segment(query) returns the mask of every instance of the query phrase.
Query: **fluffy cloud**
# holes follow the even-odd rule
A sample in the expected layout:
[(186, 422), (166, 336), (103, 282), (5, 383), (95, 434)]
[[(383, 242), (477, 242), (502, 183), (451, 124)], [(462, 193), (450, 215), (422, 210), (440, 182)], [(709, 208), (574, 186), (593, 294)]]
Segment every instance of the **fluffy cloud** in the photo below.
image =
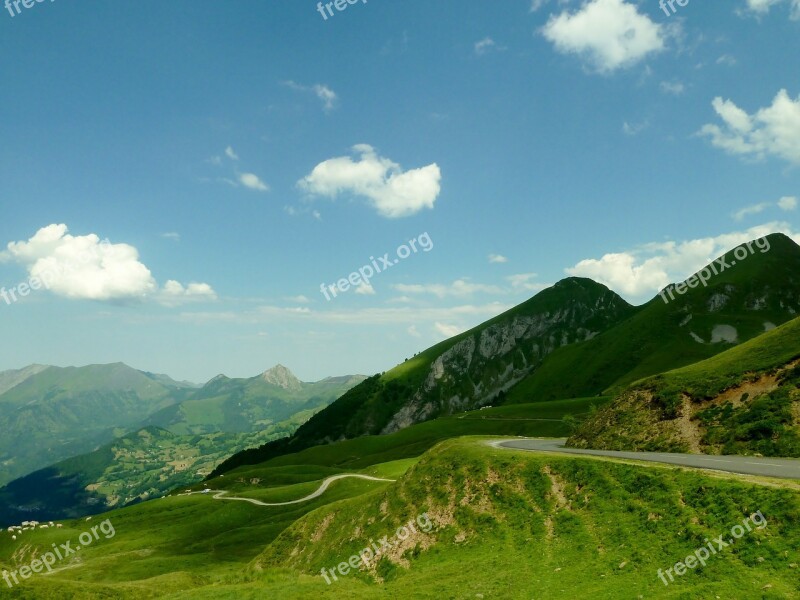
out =
[(666, 34), (663, 27), (639, 12), (638, 7), (623, 0), (590, 0), (574, 13), (567, 11), (552, 16), (542, 30), (543, 35), (561, 53), (578, 55), (599, 73), (608, 73), (635, 65), (649, 55), (665, 49)]
[(225, 154), (232, 160), (237, 161), (239, 160), (239, 157), (231, 146), (228, 146), (225, 150)]
[(532, 280), (539, 276), (535, 273), (523, 273), (509, 276), (505, 278), (511, 285), (513, 290), (515, 291), (538, 292), (550, 286), (547, 284), (533, 282)]
[(190, 284), (185, 288), (178, 282), (171, 280), (160, 290), (149, 269), (140, 261), (137, 249), (127, 244), (120, 243), (112, 244), (107, 240), (101, 241), (97, 235), (71, 236), (65, 224), (52, 224), (38, 230), (29, 240), (8, 243), (7, 249), (0, 254), (0, 261), (20, 264), (27, 270), (30, 277), (40, 279), (54, 295), (72, 299), (81, 299), (102, 301), (141, 300), (150, 297), (158, 301), (165, 299), (169, 305), (192, 299), (212, 299), (216, 297), (210, 286), (200, 283)]
[(317, 165), (310, 174), (298, 182), (299, 188), (312, 195), (333, 198), (343, 194), (350, 194), (366, 198), (382, 216), (389, 218), (406, 217), (417, 213), (426, 208), (432, 209), (440, 191), (441, 171), (436, 163), (421, 168), (403, 171), (399, 165), (388, 159), (379, 156), (370, 145), (362, 144), (353, 147), (353, 151), (361, 156), (357, 161), (345, 156), (329, 159)]
[[(787, 3), (787, 0), (746, 0), (747, 8), (752, 12), (760, 16), (765, 14), (769, 11), (771, 7), (779, 4), (783, 4)], [(788, 0), (791, 10), (790, 15), (793, 20), (797, 20), (800, 19), (800, 0)]]
[(794, 164), (800, 164), (800, 96), (794, 101), (785, 90), (780, 90), (774, 99), (772, 105), (761, 109), (751, 115), (730, 100), (724, 100), (720, 97), (715, 98), (711, 104), (723, 123), (722, 127), (715, 124), (705, 124), (698, 134), (709, 138), (713, 145), (731, 154), (751, 157), (759, 160), (769, 156), (776, 156)]
[(261, 192), (268, 192), (270, 188), (256, 175), (252, 173), (242, 173), (238, 175), (238, 179), (241, 184), (250, 189)]
[(598, 259), (586, 259), (565, 271), (570, 275), (591, 278), (634, 300), (640, 300), (656, 293), (669, 283), (682, 280), (701, 269), (717, 257), (743, 243), (776, 232), (784, 232), (800, 244), (800, 234), (793, 232), (788, 224), (780, 222), (772, 222), (743, 231), (730, 233), (711, 238), (704, 238), (680, 242), (673, 241), (647, 244), (626, 252), (610, 253)]
[(201, 283), (190, 283), (186, 287), (174, 280), (168, 280), (158, 296), (158, 301), (167, 306), (175, 306), (194, 301), (212, 301), (217, 299), (216, 294), (209, 284)]
[(370, 283), (366, 283), (362, 281), (362, 283), (355, 288), (355, 293), (361, 295), (375, 295), (376, 293), (373, 287)]
[(439, 322), (436, 322), (434, 325), (435, 330), (441, 335), (446, 338), (450, 338), (460, 334), (465, 330), (457, 326)]
[(780, 208), (785, 211), (792, 211), (796, 209), (797, 205), (797, 197), (787, 196), (782, 198), (776, 203)]
[(508, 262), (508, 258), (502, 255), (496, 254), (489, 254), (488, 259), (489, 263), (494, 264), (500, 264)]

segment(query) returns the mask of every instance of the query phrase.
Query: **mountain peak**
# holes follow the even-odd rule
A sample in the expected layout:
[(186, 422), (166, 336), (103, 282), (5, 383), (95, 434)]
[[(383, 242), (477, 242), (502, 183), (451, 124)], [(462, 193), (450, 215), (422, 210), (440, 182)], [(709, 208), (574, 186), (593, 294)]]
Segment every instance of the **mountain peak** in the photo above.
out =
[(294, 391), (301, 389), (301, 382), (289, 369), (282, 365), (279, 364), (264, 372), (260, 377), (266, 382), (272, 384), (287, 390)]

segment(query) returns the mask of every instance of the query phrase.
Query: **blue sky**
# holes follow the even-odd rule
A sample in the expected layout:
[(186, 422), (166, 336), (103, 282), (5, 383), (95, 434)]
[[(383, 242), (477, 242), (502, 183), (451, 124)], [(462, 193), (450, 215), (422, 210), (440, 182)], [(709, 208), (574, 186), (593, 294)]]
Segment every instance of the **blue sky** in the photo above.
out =
[[(724, 250), (771, 231), (785, 231), (799, 240), (800, 82), (793, 57), (800, 51), (800, 3), (796, 0), (739, 0), (660, 8), (658, 0), (558, 0), (358, 2), (324, 19), (312, 0), (216, 2), (202, 0), (142, 3), (56, 0), (0, 11), (0, 99), (5, 112), (0, 124), (0, 286), (16, 292), (16, 301), (0, 301), (0, 370), (36, 362), (63, 366), (117, 362), (202, 382), (219, 373), (248, 377), (281, 362), (306, 381), (337, 374), (380, 372), (436, 342), (484, 321), (570, 274), (593, 277), (635, 303), (645, 302), (668, 282), (682, 280)], [(327, 300), (320, 290), (425, 233), (431, 243), (361, 285)]]

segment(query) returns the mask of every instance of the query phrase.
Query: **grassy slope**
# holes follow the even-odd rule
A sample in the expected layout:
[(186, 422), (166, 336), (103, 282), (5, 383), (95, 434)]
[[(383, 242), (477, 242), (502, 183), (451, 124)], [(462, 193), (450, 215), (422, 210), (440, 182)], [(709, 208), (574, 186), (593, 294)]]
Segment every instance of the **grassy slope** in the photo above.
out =
[[(725, 343), (701, 344), (691, 338), (690, 331), (709, 341), (715, 325), (724, 324), (736, 327), (741, 342), (764, 332), (764, 322), (778, 325), (791, 319), (798, 309), (797, 298), (800, 292), (800, 248), (789, 238), (780, 234), (769, 236), (770, 250), (763, 254), (755, 247), (755, 254), (713, 277), (707, 287), (699, 286), (667, 304), (658, 296), (642, 307), (627, 321), (589, 341), (561, 348), (548, 357), (540, 368), (510, 391), (506, 402), (529, 402), (618, 391), (624, 386), (644, 377), (697, 362), (715, 355), (731, 346)], [(711, 298), (719, 294), (729, 295), (728, 305), (718, 310), (709, 310)], [(752, 308), (761, 296), (767, 296), (766, 304), (757, 311)], [(725, 255), (728, 261), (735, 261), (732, 251)], [(690, 315), (691, 321), (683, 323)]]
[(200, 480), (231, 454), (266, 441), (289, 435), (312, 415), (314, 411), (303, 411), (287, 420), (267, 426), (258, 433), (220, 433), (192, 436), (180, 436), (159, 428), (151, 427), (124, 436), (89, 453), (71, 458), (13, 481), (0, 488), (0, 526), (32, 519), (41, 521), (90, 515), (141, 500), (160, 496), (176, 487), (189, 485)]
[[(214, 501), (205, 496), (167, 498), (109, 514), (118, 534), (111, 540), (103, 540), (81, 552), (82, 565), (48, 577), (36, 576), (31, 582), (6, 594), (10, 598), (194, 598), (237, 599), (276, 597), (289, 599), (322, 598), (477, 598), (536, 598), (707, 597), (787, 598), (800, 593), (796, 568), (791, 567), (800, 549), (800, 493), (661, 466), (644, 467), (591, 459), (492, 449), (473, 437), (443, 442), (414, 464), (380, 465), (388, 472), (400, 473), (409, 468), (395, 485), (347, 480), (334, 484), (329, 494), (307, 506), (261, 509), (244, 504)], [(431, 534), (412, 537), (406, 551), (381, 560), (374, 572), (352, 574), (329, 586), (317, 575), (322, 567), (331, 567), (425, 511), (436, 525)], [(764, 530), (754, 530), (666, 589), (656, 575), (657, 568), (666, 569), (759, 509), (769, 523)], [(29, 559), (35, 548), (76, 537), (87, 525), (79, 521), (68, 529), (33, 533), (20, 561)], [(0, 562), (8, 566), (11, 553), (21, 549), (3, 533), (0, 537)], [(260, 498), (291, 497), (299, 488), (258, 491)]]
[(326, 465), (347, 468), (358, 468), (382, 462), (420, 455), (441, 440), (464, 435), (509, 435), (555, 437), (567, 436), (571, 431), (568, 423), (562, 420), (567, 416), (581, 418), (587, 415), (592, 408), (601, 406), (610, 398), (588, 398), (552, 402), (552, 403), (489, 408), (437, 419), (412, 426), (393, 434), (378, 436), (365, 436), (328, 445), (316, 446), (295, 453), (279, 456), (264, 462), (260, 462), (261, 453), (258, 448), (238, 454), (233, 461), (227, 461), (214, 471), (211, 477), (230, 472), (237, 473), (240, 469), (251, 470), (247, 465), (257, 465), (256, 468), (302, 464)]
[[(570, 445), (615, 449), (688, 450), (667, 433), (658, 430), (662, 425), (673, 421), (683, 413), (682, 398), (684, 394), (698, 407), (727, 390), (758, 379), (800, 358), (800, 317), (771, 331), (707, 360), (639, 381), (584, 423), (569, 441)], [(725, 409), (724, 424), (727, 429), (744, 425), (738, 432), (715, 432), (719, 441), (738, 436), (729, 447), (738, 453), (757, 452), (770, 455), (800, 456), (800, 423), (793, 424), (792, 405), (796, 412), (800, 408), (799, 379), (796, 369), (785, 373), (777, 391), (761, 398), (751, 398), (740, 407)], [(697, 414), (708, 417), (706, 425), (711, 425), (710, 418), (723, 416), (705, 411)]]

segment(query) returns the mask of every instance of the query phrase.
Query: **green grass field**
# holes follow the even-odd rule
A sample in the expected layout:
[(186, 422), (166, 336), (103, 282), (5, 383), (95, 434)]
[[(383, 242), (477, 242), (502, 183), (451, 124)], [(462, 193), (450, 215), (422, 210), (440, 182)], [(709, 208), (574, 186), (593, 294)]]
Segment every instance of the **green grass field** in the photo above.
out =
[[(546, 455), (487, 447), (484, 437), (446, 440), (417, 459), (374, 465), (363, 472), (401, 478), (394, 484), (347, 479), (335, 482), (324, 496), (303, 505), (264, 508), (197, 495), (167, 498), (113, 512), (90, 521), (69, 522), (64, 529), (30, 532), (22, 544), (0, 533), (0, 568), (17, 567), (57, 542), (74, 539), (94, 523), (109, 517), (117, 533), (111, 540), (102, 538), (78, 553), (78, 559), (50, 576), (35, 575), (23, 585), (2, 592), (8, 598), (311, 598), (576, 598), (788, 598), (800, 593), (796, 561), (800, 543), (800, 495), (798, 491), (663, 466), (638, 466), (596, 459)], [(320, 569), (334, 567), (424, 511), (435, 525), (429, 533), (420, 532), (373, 563), (370, 569), (341, 576), (329, 586), (319, 574)], [(758, 510), (768, 524), (747, 534), (665, 588), (656, 571), (668, 568)], [(252, 492), (260, 498), (295, 498), (315, 487), (310, 481)], [(308, 470), (307, 477), (324, 475)]]

